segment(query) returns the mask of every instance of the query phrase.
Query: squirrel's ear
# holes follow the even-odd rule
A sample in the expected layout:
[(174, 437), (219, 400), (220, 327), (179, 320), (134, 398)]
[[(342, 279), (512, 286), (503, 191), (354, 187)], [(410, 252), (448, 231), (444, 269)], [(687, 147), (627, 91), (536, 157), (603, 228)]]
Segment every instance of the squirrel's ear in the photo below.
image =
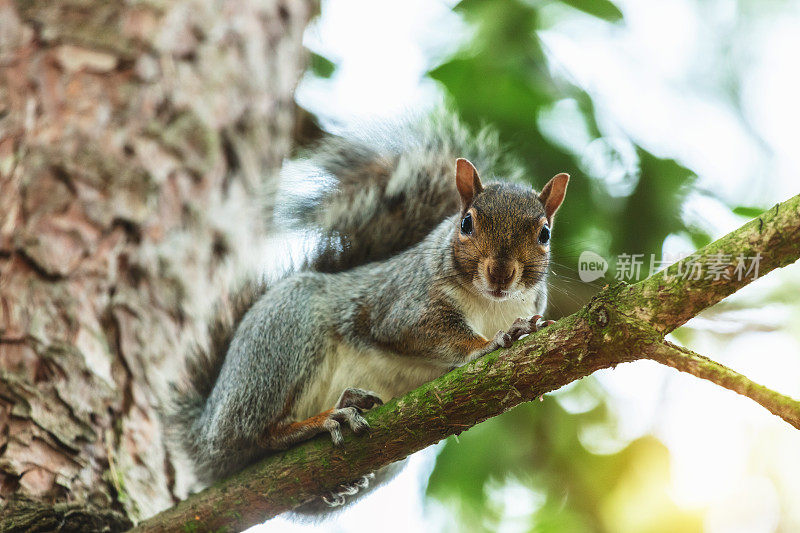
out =
[(477, 171), (472, 163), (462, 157), (456, 160), (456, 185), (462, 200), (462, 209), (466, 210), (475, 196), (484, 190)]
[(564, 199), (569, 179), (569, 175), (565, 173), (559, 173), (550, 180), (541, 191), (539, 198), (545, 209), (546, 217), (550, 226), (552, 226), (554, 216)]

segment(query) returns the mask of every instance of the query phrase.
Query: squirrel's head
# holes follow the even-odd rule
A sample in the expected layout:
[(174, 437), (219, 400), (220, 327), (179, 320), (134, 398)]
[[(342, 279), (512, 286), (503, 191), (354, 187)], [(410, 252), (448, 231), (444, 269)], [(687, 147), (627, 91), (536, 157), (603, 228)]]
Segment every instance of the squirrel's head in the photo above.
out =
[(506, 183), (483, 185), (474, 166), (464, 158), (456, 161), (456, 185), (462, 201), (461, 219), (453, 240), (455, 267), (464, 280), (468, 280), (473, 290), (485, 297), (494, 300), (503, 300), (516, 297), (533, 288), (545, 277), (549, 264), (550, 239), (555, 214), (564, 199), (569, 177), (563, 172), (552, 178), (538, 194), (530, 188)]

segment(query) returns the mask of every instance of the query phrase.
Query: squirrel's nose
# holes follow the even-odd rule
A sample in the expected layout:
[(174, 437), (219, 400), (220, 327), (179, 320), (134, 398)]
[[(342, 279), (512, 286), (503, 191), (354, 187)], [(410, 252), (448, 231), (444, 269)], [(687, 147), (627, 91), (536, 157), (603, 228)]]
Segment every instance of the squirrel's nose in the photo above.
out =
[(511, 282), (516, 272), (516, 267), (506, 263), (490, 262), (487, 266), (487, 276), (490, 282), (497, 285), (505, 285)]

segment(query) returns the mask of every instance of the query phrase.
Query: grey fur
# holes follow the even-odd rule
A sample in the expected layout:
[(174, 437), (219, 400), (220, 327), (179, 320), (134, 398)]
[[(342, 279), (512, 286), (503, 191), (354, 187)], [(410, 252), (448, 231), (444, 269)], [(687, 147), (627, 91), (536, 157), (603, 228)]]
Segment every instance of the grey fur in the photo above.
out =
[(231, 292), (230, 298), (217, 304), (213, 318), (208, 327), (209, 342), (205, 345), (198, 345), (186, 360), (185, 379), (172, 383), (169, 400), (162, 413), (163, 423), (170, 440), (181, 446), (195, 464), (201, 477), (208, 478), (205, 474), (210, 468), (206, 465), (210, 459), (206, 449), (200, 444), (201, 440), (196, 429), (196, 422), (202, 415), (205, 409), (207, 399), (214, 388), (235, 330), (245, 314), (268, 289), (267, 283), (263, 280), (245, 280), (237, 290)]
[[(442, 117), (404, 130), (397, 140), (370, 143), (340, 138), (323, 143), (312, 157), (321, 168), (338, 179), (335, 187), (297, 209), (300, 221), (318, 228), (324, 239), (304, 271), (294, 273), (268, 287), (262, 284), (251, 285), (217, 323), (210, 351), (197, 353), (188, 363), (189, 382), (175, 388), (167, 424), (192, 459), (199, 479), (206, 484), (227, 476), (266, 455), (326, 429), (336, 441), (338, 428), (327, 421), (347, 422), (353, 430), (364, 429), (357, 407), (343, 407), (329, 417), (324, 426), (285, 440), (278, 428), (323, 412), (335, 404), (327, 390), (349, 369), (354, 368), (353, 383), (344, 383), (337, 395), (346, 387), (358, 387), (381, 392), (386, 401), (476, 357), (453, 344), (453, 339), (476, 336), (453, 292), (462, 289), (463, 280), (456, 275), (452, 245), (460, 219), (460, 200), (454, 184), (454, 159), (467, 156), (489, 176), (501, 164), (496, 139), (484, 131), (474, 138), (452, 118)], [(494, 187), (504, 217), (528, 204), (544, 212), (532, 189), (500, 184)], [(541, 314), (547, 301), (542, 278), (528, 281), (525, 308)], [(417, 344), (403, 339), (421, 339)]]

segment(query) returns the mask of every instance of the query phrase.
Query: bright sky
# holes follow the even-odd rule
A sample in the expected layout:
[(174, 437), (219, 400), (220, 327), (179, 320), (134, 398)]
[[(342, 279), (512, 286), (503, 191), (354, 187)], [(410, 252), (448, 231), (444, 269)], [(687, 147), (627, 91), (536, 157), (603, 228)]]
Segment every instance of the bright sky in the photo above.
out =
[[(758, 5), (768, 16), (751, 16), (746, 27), (737, 20), (734, 2), (675, 0), (652, 2), (617, 0), (625, 15), (626, 25), (615, 27), (582, 16), (554, 27), (543, 36), (552, 58), (569, 78), (593, 95), (605, 132), (621, 131), (658, 155), (676, 158), (700, 174), (699, 186), (735, 203), (766, 206), (787, 198), (800, 190), (800, 99), (797, 92), (800, 85), (800, 3), (780, 2)], [(800, 502), (800, 433), (746, 399), (694, 378), (678, 375), (655, 364), (635, 363), (598, 374), (619, 414), (622, 441), (587, 434), (588, 448), (606, 451), (650, 431), (668, 445), (673, 463), (673, 497), (682, 507), (707, 509), (706, 529), (710, 532), (774, 532), (779, 511), (800, 531), (800, 506), (780, 502), (776, 484)], [(345, 2), (323, 1), (322, 16), (306, 33), (306, 45), (340, 65), (332, 80), (305, 79), (297, 92), (299, 102), (322, 116), (327, 126), (337, 128), (362, 120), (393, 117), (431, 107), (441, 98), (438, 87), (423, 74), (466, 37), (466, 28), (450, 10), (452, 2), (352, 0)], [(800, 397), (800, 353), (796, 312), (776, 305), (760, 310), (762, 296), (787, 279), (800, 279), (798, 265), (752, 284), (732, 301), (757, 306), (751, 310), (690, 323), (696, 331), (690, 347), (784, 393)], [(435, 510), (423, 518), (421, 494), (435, 449), (414, 457), (412, 464), (394, 483), (314, 531), (416, 531), (437, 529), (447, 518)], [(738, 44), (729, 51), (732, 60), (747, 65), (740, 93), (745, 113), (741, 116), (720, 95), (720, 68), (705, 61), (729, 32), (736, 32)], [(719, 236), (743, 223), (716, 202), (699, 194), (690, 201), (685, 214)], [(777, 331), (748, 331), (722, 342), (712, 333), (726, 327), (737, 330), (745, 322)], [(279, 518), (250, 531), (312, 531)], [(508, 501), (526, 501), (525, 487), (506, 487), (499, 497)], [(568, 139), (579, 153), (592, 153), (575, 134)], [(674, 237), (668, 246), (680, 250), (689, 246)], [(566, 102), (558, 112), (570, 113)], [(507, 530), (514, 531), (512, 515)]]

